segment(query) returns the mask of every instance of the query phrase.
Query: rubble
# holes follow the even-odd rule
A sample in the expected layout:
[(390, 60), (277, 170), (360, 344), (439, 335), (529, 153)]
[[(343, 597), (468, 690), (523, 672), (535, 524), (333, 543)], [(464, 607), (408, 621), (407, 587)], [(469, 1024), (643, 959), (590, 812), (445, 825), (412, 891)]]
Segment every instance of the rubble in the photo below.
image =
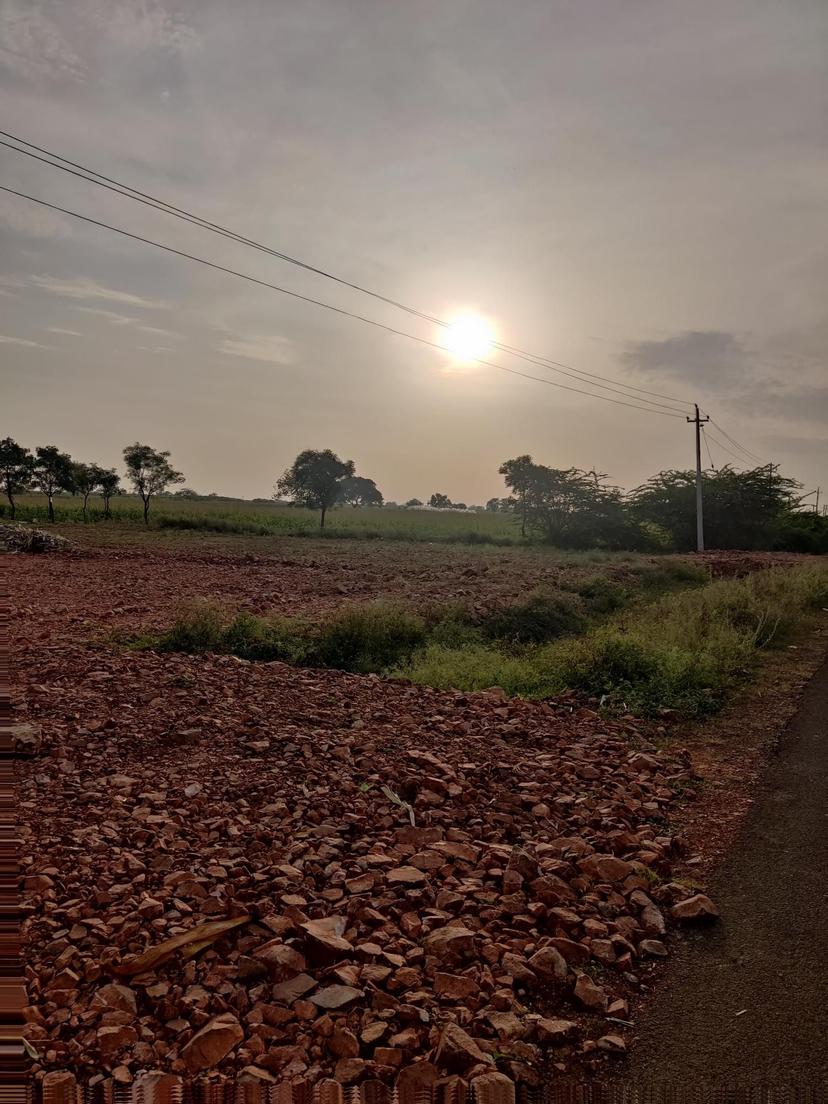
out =
[[(31, 590), (17, 599), (13, 674), (19, 717), (40, 727), (48, 753), (20, 763), (20, 814), (29, 1001), (27, 1034), (39, 1055), (36, 1073), (70, 1068), (80, 1080), (101, 1069), (126, 1080), (151, 1071), (257, 1081), (332, 1078), (346, 1086), (373, 1079), (410, 1087), (453, 1075), (479, 1080), (490, 1071), (532, 1084), (548, 1055), (570, 1072), (614, 1061), (624, 1040), (606, 1016), (624, 1019), (629, 1000), (645, 983), (674, 925), (698, 897), (668, 878), (681, 847), (667, 829), (672, 804), (691, 770), (686, 761), (654, 750), (630, 718), (610, 721), (567, 697), (533, 704), (491, 693), (438, 692), (403, 682), (214, 656), (160, 655), (101, 645), (99, 631), (112, 628), (110, 585), (69, 602), (54, 585), (57, 557), (38, 575), (22, 559)], [(125, 621), (171, 616), (165, 579), (154, 606), (142, 589), (123, 603)]]

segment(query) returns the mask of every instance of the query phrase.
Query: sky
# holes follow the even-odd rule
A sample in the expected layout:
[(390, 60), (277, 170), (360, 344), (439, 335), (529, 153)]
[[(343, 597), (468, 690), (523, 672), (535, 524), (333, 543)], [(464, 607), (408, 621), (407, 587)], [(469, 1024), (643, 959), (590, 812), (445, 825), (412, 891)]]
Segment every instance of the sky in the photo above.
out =
[[(596, 469), (628, 489), (660, 470), (694, 465), (693, 429), (682, 413), (694, 401), (713, 417), (704, 463), (755, 465), (732, 441), (806, 486), (828, 488), (824, 425), (828, 412), (828, 7), (823, 0), (499, 0), (302, 0), (0, 0), (0, 128), (304, 261), (444, 320), (469, 312), (487, 319), (500, 343), (663, 396), (671, 411), (610, 404), (621, 396), (496, 350), (489, 359), (503, 367), (459, 363), (449, 353), (272, 291), (0, 192), (0, 432), (30, 446), (54, 442), (76, 458), (119, 467), (123, 446), (138, 440), (169, 451), (191, 487), (202, 492), (264, 497), (300, 449), (331, 448), (398, 502), (439, 491), (471, 503), (504, 493), (498, 465), (523, 452), (550, 466)], [(228, 241), (0, 147), (0, 184), (439, 344), (440, 327), (236, 242)]]

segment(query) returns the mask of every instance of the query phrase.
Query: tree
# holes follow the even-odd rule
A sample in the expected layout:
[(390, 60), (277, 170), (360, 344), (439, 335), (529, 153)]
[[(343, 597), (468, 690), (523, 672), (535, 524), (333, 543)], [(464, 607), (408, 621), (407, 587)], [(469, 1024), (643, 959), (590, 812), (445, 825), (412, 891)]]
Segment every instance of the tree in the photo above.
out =
[(404, 503), (405, 508), (421, 507), (423, 504), (418, 498), (412, 498)]
[(73, 475), (73, 462), (68, 454), (60, 452), (56, 445), (37, 447), (33, 469), (33, 482), (37, 489), (46, 495), (48, 503), (48, 521), (54, 524), (54, 496), (64, 491), (70, 491), (74, 488)]
[(165, 490), (168, 485), (185, 482), (183, 474), (173, 469), (169, 462), (170, 451), (157, 451), (150, 447), (137, 442), (125, 448), (123, 453), (128, 476), (136, 493), (140, 496), (143, 504), (144, 523), (148, 525), (151, 498)]
[(274, 499), (283, 494), (292, 499), (294, 503), (320, 510), (320, 528), (324, 528), (326, 512), (338, 501), (344, 479), (354, 476), (355, 466), (352, 460), (344, 461), (329, 450), (305, 450), (297, 456), (292, 466), (286, 470), (275, 486)]
[(447, 495), (440, 493), (433, 493), (429, 500), (429, 506), (440, 509), (450, 508), (452, 504), (450, 499)]
[(355, 475), (343, 478), (340, 483), (339, 501), (354, 507), (361, 506), (382, 506), (384, 499), (373, 480)]
[(186, 487), (174, 492), (173, 497), (191, 500), (199, 498), (197, 491)]
[(516, 487), (523, 500), (521, 511), (525, 510), (525, 522), (547, 542), (562, 547), (586, 548), (599, 547), (615, 549), (647, 547), (651, 540), (636, 521), (629, 516), (623, 497), (619, 489), (605, 486), (603, 481), (606, 477), (594, 472), (586, 472), (575, 468), (555, 469), (532, 462), (521, 466)]
[[(796, 492), (802, 485), (767, 467), (738, 472), (728, 466), (716, 472), (705, 473), (703, 477), (705, 543), (708, 548), (731, 548), (750, 549), (774, 547), (796, 503)], [(659, 473), (631, 493), (629, 500), (632, 514), (640, 520), (657, 526), (668, 534), (678, 551), (695, 549), (695, 471), (668, 470)]]
[(88, 522), (88, 499), (90, 495), (99, 486), (103, 471), (98, 465), (75, 462), (72, 467), (72, 479), (74, 490), (82, 496), (83, 503), (82, 507), (84, 522)]
[(120, 486), (120, 478), (117, 472), (113, 469), (101, 469), (99, 473), (99, 478), (98, 483), (103, 501), (104, 509), (104, 519), (108, 521), (111, 517), (110, 501), (112, 496), (121, 493)]
[(31, 483), (34, 460), (29, 449), (19, 445), (11, 437), (0, 440), (0, 480), (10, 505), (10, 516), (14, 520), (16, 511), (15, 495), (23, 493)]
[(532, 481), (538, 470), (538, 465), (534, 465), (531, 455), (525, 454), (503, 463), (499, 469), (499, 474), (503, 475), (507, 487), (516, 494), (520, 506), (521, 522), (521, 535), (525, 537), (527, 521), (527, 498)]

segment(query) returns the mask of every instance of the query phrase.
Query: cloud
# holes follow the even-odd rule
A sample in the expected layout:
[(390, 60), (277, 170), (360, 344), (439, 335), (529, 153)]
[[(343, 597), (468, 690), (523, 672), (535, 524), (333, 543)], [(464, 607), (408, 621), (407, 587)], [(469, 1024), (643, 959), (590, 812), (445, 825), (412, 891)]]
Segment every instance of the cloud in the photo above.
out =
[(628, 342), (620, 360), (624, 365), (652, 377), (680, 379), (690, 387), (695, 384), (720, 388), (737, 386), (747, 381), (750, 374), (751, 354), (732, 333), (718, 331), (688, 331), (663, 340)]
[(162, 346), (146, 346), (140, 345), (135, 348), (140, 350), (154, 354), (164, 354), (174, 352), (173, 348)]
[(58, 296), (76, 299), (97, 299), (150, 309), (167, 309), (167, 304), (148, 300), (133, 294), (106, 287), (84, 278), (78, 278), (74, 280), (64, 280), (43, 276), (31, 276), (30, 284)]
[(78, 79), (85, 75), (85, 66), (63, 33), (57, 22), (46, 12), (44, 4), (25, 0), (6, 0), (0, 13), (0, 62), (15, 75), (31, 79), (60, 76)]
[(173, 331), (159, 327), (155, 327), (147, 325), (139, 324), (137, 328), (143, 332), (160, 336), (174, 338), (180, 338), (182, 335)]
[(177, 14), (169, 11), (160, 0), (76, 0), (71, 4), (56, 3), (51, 0), (5, 0), (0, 7), (0, 65), (19, 78), (27, 80), (62, 79), (80, 83), (96, 73), (101, 44), (117, 55), (137, 58), (161, 49), (178, 55), (199, 43), (194, 29)]
[(52, 346), (46, 345), (33, 341), (0, 334), (0, 343), (12, 344), (25, 347), (29, 347), (43, 349), (52, 349)]
[(71, 229), (68, 221), (56, 213), (44, 209), (34, 208), (17, 198), (0, 194), (0, 222), (15, 232), (35, 239), (61, 239), (71, 236)]
[(219, 347), (219, 352), (228, 355), (258, 361), (283, 365), (291, 364), (295, 360), (293, 343), (289, 339), (279, 336), (261, 336), (252, 338), (236, 340), (225, 339)]
[(52, 333), (64, 335), (76, 336), (78, 337), (83, 336), (80, 331), (59, 327), (47, 327), (47, 331)]
[(102, 308), (82, 307), (76, 307), (75, 309), (81, 312), (105, 318), (111, 323), (117, 325), (122, 325), (137, 324), (137, 319)]

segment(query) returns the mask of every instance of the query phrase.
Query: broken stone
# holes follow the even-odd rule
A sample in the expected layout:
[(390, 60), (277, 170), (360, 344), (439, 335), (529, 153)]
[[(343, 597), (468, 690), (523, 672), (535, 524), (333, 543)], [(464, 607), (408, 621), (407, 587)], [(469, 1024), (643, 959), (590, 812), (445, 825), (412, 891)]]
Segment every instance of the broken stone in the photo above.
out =
[(435, 1061), (438, 1066), (451, 1072), (461, 1073), (479, 1063), (491, 1063), (491, 1057), (482, 1051), (475, 1040), (456, 1024), (449, 1024), (443, 1029), (436, 1052)]
[(692, 923), (701, 924), (714, 922), (719, 916), (719, 911), (710, 898), (703, 894), (699, 893), (673, 905), (670, 911), (674, 919), (681, 923), (692, 924)]
[(575, 999), (583, 1006), (589, 1009), (604, 1012), (608, 1003), (608, 997), (605, 991), (593, 982), (587, 974), (582, 974), (577, 977), (574, 993)]
[(184, 1047), (181, 1056), (189, 1072), (194, 1073), (214, 1067), (244, 1038), (244, 1032), (236, 1016), (228, 1012), (216, 1016), (197, 1032)]
[(363, 992), (349, 985), (332, 985), (320, 990), (311, 996), (310, 1000), (319, 1007), (327, 1009), (336, 1009), (348, 1006), (363, 997)]

